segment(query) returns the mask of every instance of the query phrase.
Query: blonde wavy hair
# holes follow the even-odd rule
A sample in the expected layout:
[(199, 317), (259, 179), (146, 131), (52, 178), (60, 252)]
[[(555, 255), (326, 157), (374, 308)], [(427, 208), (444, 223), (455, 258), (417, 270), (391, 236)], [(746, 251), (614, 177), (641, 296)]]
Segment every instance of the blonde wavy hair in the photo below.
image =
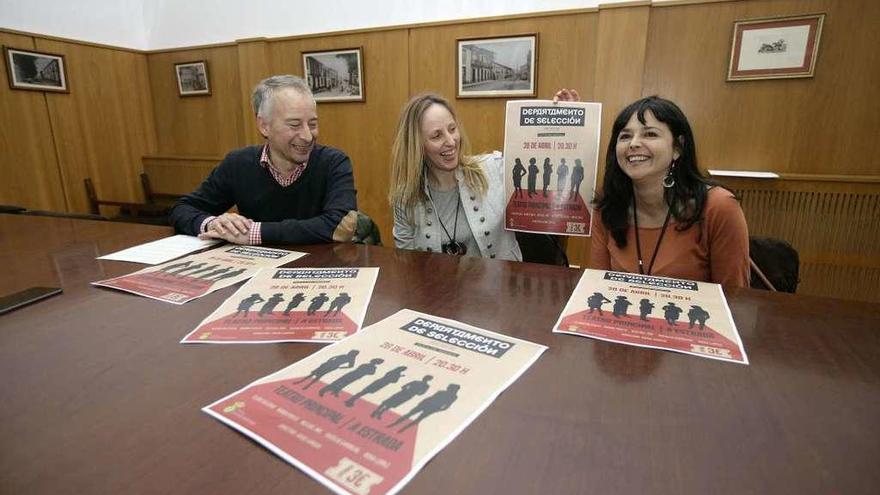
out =
[(389, 194), (389, 201), (392, 207), (402, 209), (408, 219), (412, 221), (415, 207), (428, 201), (425, 188), (427, 162), (424, 154), (423, 139), (421, 132), (421, 121), (424, 114), (429, 107), (435, 104), (441, 105), (449, 111), (458, 126), (460, 137), (458, 166), (461, 170), (467, 187), (481, 196), (485, 194), (488, 188), (488, 179), (474, 156), (470, 155), (470, 144), (462, 126), (449, 102), (438, 94), (424, 94), (412, 98), (403, 109), (398, 124), (392, 148), (391, 161), (391, 188)]

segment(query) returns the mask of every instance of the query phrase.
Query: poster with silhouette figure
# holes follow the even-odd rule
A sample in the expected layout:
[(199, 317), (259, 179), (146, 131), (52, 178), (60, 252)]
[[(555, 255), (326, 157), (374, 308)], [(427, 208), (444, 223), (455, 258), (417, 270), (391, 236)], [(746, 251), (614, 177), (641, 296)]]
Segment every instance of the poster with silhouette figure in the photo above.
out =
[(546, 347), (459, 322), (404, 309), (275, 373), (261, 379), (204, 408), (203, 411), (254, 440), (337, 493), (364, 495), (395, 494), (435, 455), (447, 445), (538, 359)]
[(590, 236), (592, 203), (595, 188), (601, 121), (601, 103), (559, 102), (540, 100), (508, 101), (506, 107), (504, 152), (506, 195), (505, 227), (509, 230), (565, 235)]
[(747, 356), (720, 285), (679, 279), (597, 270), (585, 270), (552, 332), (565, 333), (636, 346), (674, 351), (712, 359), (748, 364)]
[(301, 268), (263, 269), (255, 275), (191, 332), (182, 339), (180, 343), (266, 343), (289, 342), (327, 342), (339, 340), (358, 331), (362, 325), (380, 268), (339, 267), (335, 268)]
[(163, 264), (146, 268), (130, 274), (105, 280), (93, 282), (92, 285), (116, 289), (174, 304), (182, 304), (251, 277), (262, 268), (274, 268), (304, 257), (307, 253), (256, 246), (226, 245), (225, 246), (174, 260)]

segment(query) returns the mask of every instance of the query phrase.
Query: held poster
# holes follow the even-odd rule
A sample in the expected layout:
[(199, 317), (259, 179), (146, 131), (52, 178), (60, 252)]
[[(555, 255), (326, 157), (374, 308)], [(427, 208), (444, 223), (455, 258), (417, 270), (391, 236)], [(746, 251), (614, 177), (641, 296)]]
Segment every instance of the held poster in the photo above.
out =
[(637, 346), (675, 351), (712, 359), (748, 364), (747, 356), (720, 285), (702, 282), (599, 270), (586, 269), (554, 328), (553, 332), (566, 333)]
[(589, 236), (591, 223), (591, 204), (595, 188), (601, 118), (601, 103), (567, 102), (555, 103), (543, 100), (508, 101), (506, 107), (504, 152), (507, 202), (504, 226), (509, 230), (566, 235)]
[(244, 285), (183, 339), (180, 343), (265, 343), (288, 342), (325, 342), (339, 340), (358, 331), (362, 324), (380, 268), (341, 268), (317, 268), (263, 269)]
[(403, 310), (286, 368), (257, 381), (203, 409), (207, 413), (249, 437), (337, 493), (364, 495), (395, 493), (525, 371), (546, 347), (454, 321), (407, 310)]
[(94, 285), (112, 288), (175, 304), (183, 304), (192, 300), (251, 277), (261, 268), (274, 268), (301, 258), (308, 253), (281, 250), (257, 246), (229, 245), (219, 248), (199, 253), (145, 269), (123, 276), (91, 283)]

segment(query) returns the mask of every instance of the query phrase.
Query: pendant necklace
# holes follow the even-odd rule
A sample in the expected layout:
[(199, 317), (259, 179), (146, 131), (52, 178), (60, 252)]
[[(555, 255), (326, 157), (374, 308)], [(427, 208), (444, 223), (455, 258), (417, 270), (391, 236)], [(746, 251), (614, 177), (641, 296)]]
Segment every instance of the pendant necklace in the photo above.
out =
[(646, 274), (644, 270), (639, 231), (635, 193), (633, 193), (633, 212), (636, 246), (638, 259), (639, 273), (643, 275), (649, 275), (651, 274), (658, 251), (666, 231), (671, 215), (671, 207), (668, 207), (667, 213), (663, 224), (661, 232), (656, 244), (648, 269)]

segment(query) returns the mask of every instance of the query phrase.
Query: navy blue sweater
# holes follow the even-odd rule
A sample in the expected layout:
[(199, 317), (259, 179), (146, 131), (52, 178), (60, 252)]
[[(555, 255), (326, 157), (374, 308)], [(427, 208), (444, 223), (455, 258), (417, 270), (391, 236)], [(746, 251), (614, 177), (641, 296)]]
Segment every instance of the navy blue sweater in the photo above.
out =
[(316, 145), (310, 155), (307, 167), (298, 180), (289, 186), (281, 187), (268, 171), (259, 164), (263, 145), (247, 147), (230, 152), (194, 192), (183, 197), (171, 211), (170, 220), (178, 233), (197, 235), (201, 224), (206, 217), (220, 215), (236, 204), (240, 214), (261, 224), (262, 241), (267, 244), (277, 243), (300, 244), (331, 242), (333, 232), (347, 211), (357, 210), (351, 161), (343, 152), (334, 148)]

